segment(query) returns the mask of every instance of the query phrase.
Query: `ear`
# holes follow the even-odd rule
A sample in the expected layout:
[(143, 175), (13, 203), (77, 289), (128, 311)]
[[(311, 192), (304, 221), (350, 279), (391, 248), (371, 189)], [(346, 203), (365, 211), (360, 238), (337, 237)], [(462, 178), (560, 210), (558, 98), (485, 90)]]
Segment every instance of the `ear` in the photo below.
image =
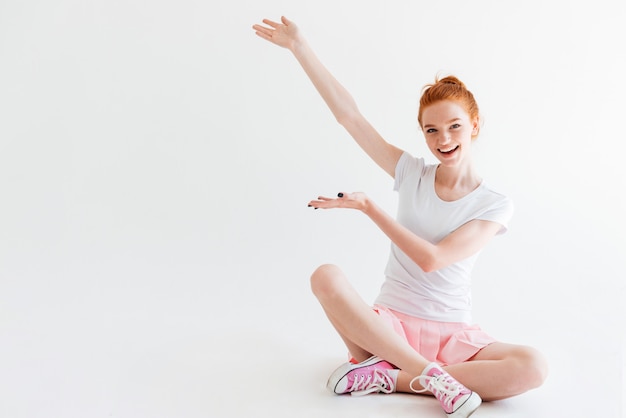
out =
[(472, 131), (471, 136), (474, 137), (478, 136), (480, 129), (480, 122), (479, 118), (476, 118), (472, 123)]

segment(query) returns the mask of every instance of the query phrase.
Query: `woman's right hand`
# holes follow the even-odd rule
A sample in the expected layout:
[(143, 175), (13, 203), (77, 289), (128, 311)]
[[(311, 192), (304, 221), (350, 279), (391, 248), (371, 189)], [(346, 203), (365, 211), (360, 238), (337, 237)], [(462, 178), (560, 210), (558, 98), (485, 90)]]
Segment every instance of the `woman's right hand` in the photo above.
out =
[(300, 40), (300, 34), (297, 26), (292, 22), (283, 16), (281, 19), (282, 24), (267, 19), (263, 19), (263, 23), (269, 27), (256, 24), (251, 27), (256, 31), (256, 35), (277, 45), (293, 51), (296, 45)]

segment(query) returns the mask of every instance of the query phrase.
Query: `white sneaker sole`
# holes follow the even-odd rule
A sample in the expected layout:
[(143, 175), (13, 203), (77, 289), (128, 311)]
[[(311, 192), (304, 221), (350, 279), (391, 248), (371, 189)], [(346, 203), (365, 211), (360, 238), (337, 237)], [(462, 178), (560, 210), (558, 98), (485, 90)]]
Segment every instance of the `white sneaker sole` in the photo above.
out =
[(482, 400), (479, 395), (474, 392), (473, 391), (469, 398), (455, 411), (449, 414), (447, 414), (448, 418), (466, 418), (473, 414), (476, 410), (481, 404)]
[(342, 365), (333, 372), (329, 378), (327, 382), (327, 388), (332, 392), (338, 394), (343, 394), (341, 393), (337, 393), (336, 390), (337, 386), (342, 379), (351, 371), (358, 368), (370, 366), (385, 361), (380, 358), (375, 356), (373, 356), (368, 359), (360, 363), (354, 364), (349, 362)]

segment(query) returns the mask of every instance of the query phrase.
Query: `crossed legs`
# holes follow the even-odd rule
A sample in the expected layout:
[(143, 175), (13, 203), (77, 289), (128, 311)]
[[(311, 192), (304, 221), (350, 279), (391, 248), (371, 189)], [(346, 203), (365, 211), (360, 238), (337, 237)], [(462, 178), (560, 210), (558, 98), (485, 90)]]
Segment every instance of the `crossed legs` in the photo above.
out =
[[(311, 276), (311, 287), (330, 321), (339, 334), (353, 357), (358, 361), (362, 361), (374, 355), (384, 359), (398, 367), (401, 371), (398, 377), (397, 390), (401, 392), (413, 393), (408, 384), (414, 377), (419, 376), (429, 362), (388, 326), (356, 292), (340, 269), (333, 265), (321, 265)], [(532, 348), (496, 342), (485, 347), (467, 362), (445, 367), (446, 371), (467, 387), (476, 392), (486, 401), (506, 398), (517, 395), (542, 384), (547, 374), (547, 365), (542, 355)], [(414, 389), (421, 389), (415, 382)]]

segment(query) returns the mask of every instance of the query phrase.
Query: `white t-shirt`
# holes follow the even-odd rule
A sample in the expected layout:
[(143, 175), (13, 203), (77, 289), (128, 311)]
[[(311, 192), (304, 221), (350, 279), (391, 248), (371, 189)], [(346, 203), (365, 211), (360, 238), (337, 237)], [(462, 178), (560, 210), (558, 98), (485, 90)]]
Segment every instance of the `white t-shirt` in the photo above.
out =
[[(499, 233), (505, 232), (513, 212), (513, 205), (510, 199), (492, 190), (483, 182), (474, 191), (455, 201), (444, 201), (435, 193), (434, 182), (437, 165), (426, 165), (423, 159), (413, 157), (405, 152), (399, 160), (395, 172), (395, 183), (394, 188), (399, 194), (397, 221), (420, 237), (434, 244), (438, 242), (465, 223), (475, 219), (493, 221), (503, 225)], [(389, 259), (385, 272), (386, 277), (375, 303), (409, 315), (425, 319), (446, 322), (471, 322), (471, 271), (479, 253), (436, 271), (426, 273), (392, 242)]]

